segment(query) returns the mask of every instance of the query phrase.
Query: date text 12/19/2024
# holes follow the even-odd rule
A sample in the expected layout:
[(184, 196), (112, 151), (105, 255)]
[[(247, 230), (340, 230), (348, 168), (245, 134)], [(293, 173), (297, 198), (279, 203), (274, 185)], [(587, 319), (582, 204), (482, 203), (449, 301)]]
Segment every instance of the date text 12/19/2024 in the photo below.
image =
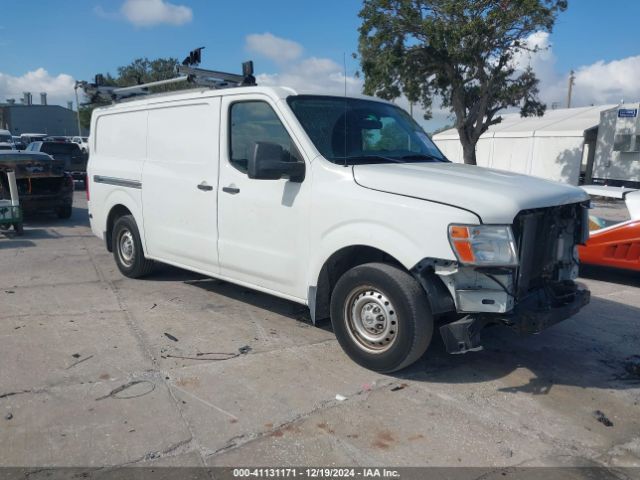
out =
[(233, 469), (233, 478), (322, 478), (327, 479), (350, 478), (399, 478), (400, 474), (397, 470), (384, 468), (314, 468), (310, 467), (298, 468), (289, 467), (285, 468), (239, 468)]

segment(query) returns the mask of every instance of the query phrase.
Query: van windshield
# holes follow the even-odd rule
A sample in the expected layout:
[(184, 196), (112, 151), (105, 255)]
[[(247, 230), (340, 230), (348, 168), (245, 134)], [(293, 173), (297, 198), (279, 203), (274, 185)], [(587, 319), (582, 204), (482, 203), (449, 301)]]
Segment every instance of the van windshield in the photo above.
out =
[(449, 162), (422, 129), (407, 112), (391, 104), (355, 98), (326, 96), (298, 95), (288, 97), (287, 102), (315, 146), (325, 158), (335, 163), (346, 164), (405, 162)]

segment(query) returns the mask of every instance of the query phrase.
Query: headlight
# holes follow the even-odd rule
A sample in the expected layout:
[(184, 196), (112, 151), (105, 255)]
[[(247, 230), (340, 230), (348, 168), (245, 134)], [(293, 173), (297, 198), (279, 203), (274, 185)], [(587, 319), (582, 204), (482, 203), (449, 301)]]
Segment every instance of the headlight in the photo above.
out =
[(480, 225), (476, 226), (462, 225), (449, 225), (449, 239), (453, 249), (460, 263), (484, 266), (516, 266), (518, 262), (514, 238), (510, 227), (505, 225)]

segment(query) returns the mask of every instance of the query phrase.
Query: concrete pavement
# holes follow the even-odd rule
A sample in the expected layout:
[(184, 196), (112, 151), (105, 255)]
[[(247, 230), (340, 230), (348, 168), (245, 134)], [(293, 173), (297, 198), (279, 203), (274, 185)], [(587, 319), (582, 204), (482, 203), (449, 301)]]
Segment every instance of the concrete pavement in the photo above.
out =
[(438, 337), (424, 359), (396, 375), (380, 375), (358, 367), (342, 353), (327, 323), (312, 327), (306, 308), (240, 287), (162, 265), (149, 278), (133, 281), (120, 275), (110, 254), (88, 228), (84, 192), (76, 192), (76, 208), (68, 222), (45, 216), (27, 220), (24, 238), (0, 233), (0, 466), (69, 466), (92, 467), (135, 465), (217, 466), (260, 465), (516, 466), (557, 465), (640, 466), (640, 278), (631, 274), (590, 269), (583, 280), (593, 291), (592, 303), (577, 316), (533, 337), (521, 337), (498, 327), (483, 332), (485, 351), (461, 356), (447, 356)]

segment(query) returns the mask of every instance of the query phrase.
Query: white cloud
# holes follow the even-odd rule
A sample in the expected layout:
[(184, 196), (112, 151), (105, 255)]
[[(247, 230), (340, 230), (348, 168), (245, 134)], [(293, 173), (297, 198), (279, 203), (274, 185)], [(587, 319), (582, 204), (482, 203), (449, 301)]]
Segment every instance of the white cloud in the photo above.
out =
[[(640, 76), (640, 56), (634, 56), (608, 62), (601, 60), (589, 65), (575, 66), (575, 82), (572, 92), (572, 106), (578, 107), (583, 106), (613, 103), (617, 103), (624, 99), (627, 102), (640, 100), (640, 87), (637, 81)], [(561, 73), (557, 71), (556, 65), (557, 61), (547, 32), (536, 32), (527, 39), (529, 46), (539, 46), (540, 50), (534, 53), (523, 53), (515, 58), (516, 64), (522, 68), (530, 64), (540, 81), (540, 97), (550, 107), (555, 102), (562, 107), (566, 106), (569, 72)]]
[(112, 20), (119, 19), (121, 16), (119, 12), (115, 11), (108, 11), (104, 9), (101, 5), (96, 5), (93, 9), (94, 14), (101, 18)]
[(278, 37), (268, 32), (261, 34), (251, 34), (246, 37), (246, 49), (250, 52), (262, 55), (278, 63), (284, 63), (293, 61), (297, 59), (302, 55), (303, 49), (301, 45), (294, 41)]
[(575, 72), (575, 84), (573, 90), (573, 96), (576, 105), (580, 104), (587, 105), (592, 103), (596, 104), (617, 103), (623, 101), (640, 101), (640, 85), (637, 80), (640, 76), (640, 55), (609, 62), (598, 61), (591, 65), (579, 67)]
[(555, 68), (556, 58), (553, 52), (549, 33), (540, 31), (532, 34), (526, 40), (527, 47), (531, 49), (537, 49), (537, 52), (523, 51), (515, 55), (514, 62), (517, 69), (522, 70), (529, 66), (535, 71), (539, 79), (548, 80), (556, 75)]
[[(332, 94), (344, 94), (345, 82), (344, 67), (330, 59), (311, 57), (296, 63), (288, 65), (280, 73), (264, 73), (257, 76), (258, 85), (287, 86), (302, 92), (309, 91), (321, 91)], [(346, 75), (347, 94), (360, 94), (362, 89), (362, 80), (353, 76)]]
[[(182, 5), (176, 5), (164, 0), (125, 0), (120, 10), (125, 19), (137, 26), (144, 27), (148, 27), (163, 24), (178, 26), (188, 23), (193, 19), (193, 13), (190, 7)], [(94, 10), (99, 14), (106, 14), (99, 6)]]
[(18, 104), (23, 95), (23, 92), (32, 92), (33, 104), (39, 104), (40, 100), (39, 96), (40, 92), (46, 92), (48, 104), (57, 104), (66, 106), (68, 100), (75, 100), (74, 87), (75, 82), (72, 76), (66, 74), (50, 75), (44, 68), (39, 68), (33, 71), (30, 71), (21, 76), (16, 76), (0, 73), (0, 102), (4, 102), (7, 98), (14, 98)]

